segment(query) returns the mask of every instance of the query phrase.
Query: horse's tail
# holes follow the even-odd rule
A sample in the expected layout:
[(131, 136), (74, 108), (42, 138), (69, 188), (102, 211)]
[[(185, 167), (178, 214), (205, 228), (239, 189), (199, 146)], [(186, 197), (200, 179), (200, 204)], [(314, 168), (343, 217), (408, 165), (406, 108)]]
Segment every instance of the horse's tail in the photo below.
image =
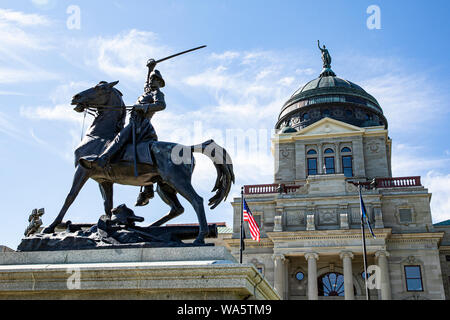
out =
[(225, 201), (228, 195), (232, 185), (235, 181), (235, 179), (232, 162), (226, 150), (217, 144), (212, 139), (197, 145), (191, 146), (191, 151), (194, 153), (201, 153), (207, 156), (212, 160), (217, 171), (217, 178), (212, 192), (216, 191), (215, 195), (209, 199), (209, 206), (213, 209), (223, 200)]

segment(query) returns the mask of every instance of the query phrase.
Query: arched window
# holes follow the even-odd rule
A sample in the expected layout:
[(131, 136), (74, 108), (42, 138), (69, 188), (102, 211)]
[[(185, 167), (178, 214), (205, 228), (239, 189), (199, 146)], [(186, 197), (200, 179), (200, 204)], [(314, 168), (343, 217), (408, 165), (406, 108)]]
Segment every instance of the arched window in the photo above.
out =
[(308, 113), (306, 113), (302, 115), (303, 122), (304, 121), (309, 120), (309, 118), (310, 118)]
[(307, 164), (307, 175), (316, 175), (318, 174), (317, 163), (317, 151), (314, 149), (309, 149), (307, 152), (307, 160), (306, 158)]
[(330, 272), (318, 278), (318, 296), (345, 296), (344, 287), (344, 276), (339, 273)]
[[(324, 158), (325, 173), (328, 174), (334, 174), (335, 172), (335, 163), (334, 156), (328, 156)], [(335, 154), (334, 153), (334, 150), (330, 148), (326, 148), (328, 149), (325, 149), (324, 154), (331, 155)]]
[(341, 149), (341, 151), (342, 153), (351, 152), (351, 149), (347, 147), (345, 147)]
[(346, 177), (351, 177), (353, 176), (352, 161), (351, 149), (349, 147), (345, 147), (341, 149), (341, 153), (343, 153), (342, 158), (341, 156), (342, 164), (342, 168), (343, 172)]

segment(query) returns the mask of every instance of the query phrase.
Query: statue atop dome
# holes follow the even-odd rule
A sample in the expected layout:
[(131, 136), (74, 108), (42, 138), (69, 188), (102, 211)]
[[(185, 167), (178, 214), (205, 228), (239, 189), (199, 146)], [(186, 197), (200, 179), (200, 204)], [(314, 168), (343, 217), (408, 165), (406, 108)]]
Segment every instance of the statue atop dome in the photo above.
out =
[(331, 69), (331, 62), (332, 60), (328, 50), (324, 44), (323, 47), (320, 47), (320, 42), (318, 39), (318, 48), (321, 50), (323, 63), (323, 69), (320, 75), (321, 77), (326, 76), (336, 76), (334, 72)]
[(318, 39), (318, 48), (321, 50), (323, 63), (323, 68), (331, 68), (331, 57), (328, 50), (324, 44), (322, 49), (320, 46), (320, 42)]

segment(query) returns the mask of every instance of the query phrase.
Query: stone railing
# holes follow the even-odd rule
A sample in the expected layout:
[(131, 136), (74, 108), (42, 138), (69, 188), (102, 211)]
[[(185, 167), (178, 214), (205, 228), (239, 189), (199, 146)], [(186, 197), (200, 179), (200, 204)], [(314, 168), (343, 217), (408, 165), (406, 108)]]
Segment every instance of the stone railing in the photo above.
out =
[[(257, 194), (268, 194), (279, 193), (281, 192), (286, 194), (296, 192), (298, 188), (302, 187), (302, 185), (266, 184), (262, 184), (258, 185), (244, 185), (244, 194), (248, 195)], [(413, 187), (417, 187), (421, 186), (421, 180), (420, 176), (413, 176), (411, 177), (405, 177), (383, 178), (376, 178), (377, 188), (394, 188)], [(363, 185), (369, 185), (371, 181), (360, 183)]]
[[(420, 176), (413, 176), (411, 177), (399, 177), (389, 178), (391, 177), (385, 178), (375, 178), (376, 182), (376, 188), (395, 188), (414, 187), (418, 187), (422, 186), (421, 184), (421, 180)], [(369, 187), (370, 186), (372, 182), (371, 181), (367, 181), (365, 182), (361, 182), (361, 185)]]
[(244, 194), (263, 194), (284, 193), (288, 193), (297, 192), (295, 191), (302, 186), (299, 185), (289, 185), (289, 186), (282, 184), (263, 184), (259, 185), (245, 185), (244, 188)]
[(399, 187), (422, 186), (421, 184), (421, 180), (420, 176), (413, 176), (411, 177), (406, 177), (384, 178), (376, 178), (377, 188), (394, 188)]

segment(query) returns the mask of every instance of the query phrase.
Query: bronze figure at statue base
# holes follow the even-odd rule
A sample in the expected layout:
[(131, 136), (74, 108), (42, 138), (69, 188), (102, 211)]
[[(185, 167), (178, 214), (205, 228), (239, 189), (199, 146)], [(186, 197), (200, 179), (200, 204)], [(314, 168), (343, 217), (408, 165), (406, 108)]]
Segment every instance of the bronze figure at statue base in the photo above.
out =
[[(132, 210), (123, 204), (118, 207), (113, 209), (111, 217), (103, 214), (95, 225), (83, 224), (73, 224), (69, 221), (58, 226), (66, 229), (64, 231), (51, 234), (37, 233), (30, 235), (23, 239), (18, 247), (17, 251), (46, 251), (100, 249), (112, 248), (116, 249), (121, 248), (144, 248), (167, 247), (188, 247), (194, 244), (182, 242), (196, 238), (200, 227), (191, 225), (169, 226), (152, 226), (144, 227), (136, 226), (134, 222), (142, 222), (145, 218), (136, 216)], [(208, 228), (207, 238), (217, 238), (217, 226), (211, 223)], [(202, 244), (206, 247), (214, 244)]]

